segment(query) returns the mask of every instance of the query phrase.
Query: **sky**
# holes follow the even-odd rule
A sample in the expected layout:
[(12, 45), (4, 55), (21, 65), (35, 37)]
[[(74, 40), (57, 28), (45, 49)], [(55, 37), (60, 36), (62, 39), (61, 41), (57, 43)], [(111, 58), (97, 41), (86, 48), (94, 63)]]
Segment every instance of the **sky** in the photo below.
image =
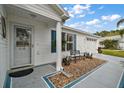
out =
[[(108, 31), (117, 29), (116, 25), (118, 21), (122, 18), (124, 18), (124, 4), (62, 4), (63, 8), (67, 11), (68, 11), (70, 17), (65, 23), (66, 26), (68, 26), (85, 31), (93, 33), (98, 32), (105, 30), (107, 30)], [(123, 27), (124, 24), (120, 26), (120, 28), (124, 28)]]

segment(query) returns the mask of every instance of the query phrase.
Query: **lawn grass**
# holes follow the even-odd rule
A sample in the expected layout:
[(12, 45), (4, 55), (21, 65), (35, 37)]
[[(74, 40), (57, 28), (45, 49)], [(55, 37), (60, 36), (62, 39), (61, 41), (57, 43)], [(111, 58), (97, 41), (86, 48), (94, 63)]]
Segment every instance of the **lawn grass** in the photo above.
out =
[(102, 54), (111, 55), (113, 56), (124, 57), (124, 49), (123, 51), (121, 50), (114, 50), (106, 49), (102, 49)]

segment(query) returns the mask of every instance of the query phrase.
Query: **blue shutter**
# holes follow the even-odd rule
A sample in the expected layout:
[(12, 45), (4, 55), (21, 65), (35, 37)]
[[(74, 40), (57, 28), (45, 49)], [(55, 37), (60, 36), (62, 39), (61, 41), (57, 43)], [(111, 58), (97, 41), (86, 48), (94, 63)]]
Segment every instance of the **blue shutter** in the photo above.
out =
[(56, 52), (56, 31), (52, 30), (51, 33), (51, 52), (54, 53)]
[(76, 33), (74, 36), (74, 44), (73, 42), (74, 46), (73, 44), (73, 49), (76, 50)]

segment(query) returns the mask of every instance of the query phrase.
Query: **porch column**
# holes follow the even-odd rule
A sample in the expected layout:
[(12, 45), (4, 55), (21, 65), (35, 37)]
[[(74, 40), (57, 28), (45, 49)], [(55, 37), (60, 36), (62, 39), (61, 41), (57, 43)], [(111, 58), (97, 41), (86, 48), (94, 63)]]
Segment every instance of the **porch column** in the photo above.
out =
[(56, 46), (57, 44), (56, 50), (57, 48), (57, 55), (56, 66), (56, 70), (59, 71), (62, 69), (62, 63), (61, 65), (62, 61), (61, 50), (61, 35), (62, 29), (61, 22), (57, 22), (56, 29), (56, 39), (57, 43)]

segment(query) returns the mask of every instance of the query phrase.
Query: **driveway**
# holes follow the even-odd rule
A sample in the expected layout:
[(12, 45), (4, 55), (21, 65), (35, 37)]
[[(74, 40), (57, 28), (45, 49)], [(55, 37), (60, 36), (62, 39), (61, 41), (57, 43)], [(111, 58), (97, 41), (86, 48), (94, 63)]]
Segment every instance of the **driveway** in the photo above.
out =
[(111, 56), (100, 54), (95, 54), (94, 57), (102, 59), (107, 60), (107, 63), (105, 64), (101, 67), (95, 71), (85, 78), (75, 85), (72, 87), (77, 88), (114, 88), (118, 87), (118, 84), (121, 76), (123, 72), (124, 66), (124, 58), (117, 57)]
[(122, 61), (124, 62), (124, 58), (120, 57), (113, 56), (101, 54), (94, 54), (94, 57), (106, 60), (110, 62), (121, 62), (119, 61), (123, 62)]

